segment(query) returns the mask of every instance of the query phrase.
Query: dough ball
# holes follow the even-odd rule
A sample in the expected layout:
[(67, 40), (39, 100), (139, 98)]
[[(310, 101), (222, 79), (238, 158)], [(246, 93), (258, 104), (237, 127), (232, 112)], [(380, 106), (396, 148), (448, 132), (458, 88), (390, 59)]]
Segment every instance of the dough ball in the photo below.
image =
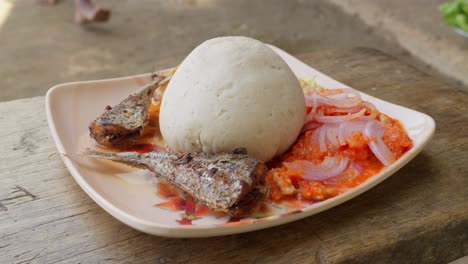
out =
[(267, 161), (285, 152), (295, 141), (304, 123), (306, 111), (304, 96), (299, 82), (287, 64), (267, 46), (259, 41), (244, 37), (221, 37), (206, 41), (193, 50), (178, 68), (166, 90), (162, 101), (160, 113), (160, 129), (165, 140), (171, 149), (181, 152), (190, 152), (199, 151), (211, 153), (230, 152), (238, 148), (246, 148), (249, 154), (263, 161)]

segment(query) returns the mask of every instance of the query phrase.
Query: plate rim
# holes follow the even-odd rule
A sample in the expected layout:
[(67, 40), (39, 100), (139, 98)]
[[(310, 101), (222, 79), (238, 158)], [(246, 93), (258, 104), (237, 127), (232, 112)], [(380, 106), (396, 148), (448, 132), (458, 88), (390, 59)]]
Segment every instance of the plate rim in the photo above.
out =
[[(185, 226), (174, 226), (153, 222), (139, 218), (118, 208), (102, 196), (92, 187), (78, 171), (71, 157), (65, 154), (65, 149), (62, 140), (58, 134), (56, 125), (54, 112), (52, 108), (54, 99), (58, 92), (67, 89), (80, 89), (73, 86), (80, 84), (94, 84), (125, 81), (137, 77), (144, 78), (150, 76), (151, 73), (145, 73), (130, 76), (115, 78), (88, 81), (70, 82), (56, 85), (48, 90), (45, 101), (47, 119), (53, 140), (62, 160), (74, 179), (90, 198), (107, 212), (123, 223), (136, 229), (149, 234), (170, 237), (188, 238), (193, 237), (209, 237), (241, 233), (263, 229), (288, 223), (314, 215), (346, 202), (354, 198), (371, 189), (388, 178), (414, 158), (428, 143), (433, 136), (435, 131), (435, 122), (433, 118), (426, 114), (400, 105), (395, 104), (364, 93), (358, 90), (360, 93), (391, 105), (399, 107), (417, 113), (423, 117), (428, 125), (428, 129), (424, 134), (421, 144), (414, 146), (393, 164), (383, 169), (378, 173), (359, 185), (344, 193), (337, 196), (306, 207), (298, 213), (285, 216), (279, 215), (270, 216), (261, 221), (253, 221), (245, 225), (223, 226), (212, 224)], [(298, 62), (314, 70), (332, 80), (344, 86), (347, 86), (301, 61), (292, 55), (274, 46), (268, 45), (278, 53), (282, 53), (297, 63)]]

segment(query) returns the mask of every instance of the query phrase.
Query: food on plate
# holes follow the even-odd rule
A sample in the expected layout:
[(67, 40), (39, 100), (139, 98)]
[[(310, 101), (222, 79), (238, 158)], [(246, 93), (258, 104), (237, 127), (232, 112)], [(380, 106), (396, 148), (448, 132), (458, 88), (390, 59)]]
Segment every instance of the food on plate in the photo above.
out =
[[(195, 49), (178, 67), (153, 76), (154, 81), (104, 113), (90, 125), (91, 136), (102, 146), (114, 148), (108, 152), (89, 150), (83, 154), (91, 157), (111, 160), (155, 172), (157, 177), (182, 190), (213, 211), (224, 212), (235, 218), (247, 216), (266, 197), (275, 204), (293, 204), (294, 209), (334, 197), (364, 182), (387, 166), (391, 165), (412, 147), (412, 141), (399, 121), (380, 112), (371, 102), (363, 100), (359, 92), (351, 88), (327, 89), (319, 86), (314, 79), (297, 79), (284, 61), (262, 42), (243, 37), (223, 37), (206, 41)], [(244, 149), (245, 153), (238, 153), (237, 149)]]
[(271, 165), (272, 169), (268, 172), (267, 181), (270, 188), (270, 199), (277, 201), (283, 199), (291, 198), (312, 201), (321, 201), (338, 195), (360, 184), (377, 173), (384, 167), (390, 165), (406, 152), (413, 145), (411, 140), (399, 121), (379, 112), (375, 106), (367, 101), (363, 101), (358, 92), (350, 88), (342, 89), (324, 89), (316, 85), (314, 81), (302, 82), (308, 109), (308, 114), (303, 129), (303, 133), (289, 151)]
[(133, 145), (135, 141), (141, 134), (142, 129), (147, 122), (148, 112), (153, 94), (154, 91), (161, 85), (167, 82), (170, 79), (155, 75), (154, 78), (155, 80), (149, 84), (141, 88), (117, 105), (113, 107), (107, 106), (105, 112), (89, 125), (90, 136), (100, 144), (100, 145), (108, 147), (125, 147)]
[(222, 37), (206, 41), (192, 51), (177, 69), (164, 94), (161, 106), (159, 123), (162, 136), (170, 149), (180, 152), (204, 152), (209, 153), (230, 152), (238, 148), (246, 148), (249, 154), (263, 161), (267, 161), (285, 152), (296, 139), (303, 125), (305, 116), (305, 100), (300, 84), (288, 65), (271, 49), (259, 41), (244, 37)]
[(186, 192), (212, 210), (224, 212), (234, 217), (242, 217), (248, 215), (262, 196), (265, 190), (263, 186), (267, 168), (262, 162), (241, 152), (212, 154), (204, 153), (195, 153), (181, 154), (169, 152), (152, 152), (141, 154), (134, 152), (125, 152), (117, 153), (88, 150), (82, 154), (92, 157), (108, 159), (138, 168), (147, 169), (153, 172), (160, 178)]

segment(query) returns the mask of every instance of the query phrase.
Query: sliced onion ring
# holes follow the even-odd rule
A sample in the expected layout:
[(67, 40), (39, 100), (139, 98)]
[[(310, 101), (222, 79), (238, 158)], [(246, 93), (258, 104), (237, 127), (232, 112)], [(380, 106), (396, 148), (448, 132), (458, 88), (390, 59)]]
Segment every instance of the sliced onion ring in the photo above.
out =
[(315, 122), (309, 122), (305, 124), (302, 129), (300, 133), (302, 134), (303, 133), (309, 130), (317, 128), (323, 125), (323, 124)]
[(328, 110), (329, 112), (334, 113), (355, 113), (361, 110), (366, 106), (363, 105), (359, 105), (351, 108), (333, 108)]
[(306, 106), (308, 106), (312, 108), (311, 110), (306, 117), (306, 122), (313, 120), (315, 114), (318, 106), (317, 103), (317, 93), (314, 91), (313, 90), (311, 94), (305, 94)]
[(326, 131), (326, 142), (328, 143), (335, 148), (336, 148), (340, 147), (340, 143), (338, 137), (338, 131), (339, 125), (337, 124), (327, 124), (323, 126), (327, 126)]
[(343, 172), (346, 168), (349, 162), (349, 157), (344, 157), (340, 158), (327, 156), (320, 164), (315, 164), (309, 161), (305, 160), (297, 160), (293, 162), (285, 162), (284, 164), (288, 170), (297, 171), (301, 173), (299, 176), (307, 180), (312, 180), (321, 181), (338, 175)]
[[(323, 96), (325, 95), (318, 94), (317, 98), (317, 102), (318, 106), (322, 105), (326, 105), (333, 106), (340, 108), (350, 108), (354, 107), (358, 105), (362, 102), (362, 100), (359, 93), (355, 90), (348, 88), (344, 89), (341, 89), (341, 93), (334, 94), (327, 96)], [(349, 96), (350, 94), (354, 96), (350, 97)]]
[(363, 105), (371, 112), (371, 114), (365, 117), (367, 117), (373, 119), (374, 119), (378, 116), (379, 112), (375, 106), (371, 103), (367, 101), (363, 101)]
[(326, 138), (327, 128), (328, 127), (322, 126), (319, 131), (318, 139), (319, 145), (320, 150), (323, 152), (327, 151), (327, 145), (325, 141)]
[(338, 132), (338, 139), (341, 145), (346, 145), (351, 140), (353, 135), (356, 133), (362, 133), (363, 130), (366, 126), (369, 121), (367, 120), (360, 120), (356, 121), (352, 121), (342, 122), (339, 127)]
[(326, 152), (328, 148), (326, 146), (331, 145), (335, 147), (339, 147), (338, 136), (336, 131), (338, 130), (338, 126), (334, 124), (323, 124), (322, 126), (316, 129), (312, 135), (313, 140), (317, 143), (321, 152)]
[(359, 112), (351, 114), (335, 116), (328, 116), (324, 115), (323, 110), (319, 110), (315, 116), (314, 119), (319, 122), (326, 123), (333, 123), (342, 122), (354, 119), (364, 115), (366, 109), (361, 109)]
[[(317, 107), (323, 105), (334, 106), (338, 108), (351, 108), (359, 105), (362, 101), (359, 92), (353, 89), (346, 88), (344, 89), (331, 90), (327, 90), (321, 93), (315, 90), (307, 90), (305, 94), (304, 94), (307, 106), (312, 106), (313, 110)], [(331, 94), (329, 91), (338, 91)]]
[(396, 159), (394, 154), (387, 146), (384, 142), (382, 138), (386, 128), (382, 123), (374, 120), (373, 121), (369, 121), (363, 131), (363, 135), (369, 138), (369, 142), (368, 145), (371, 150), (378, 159), (386, 166), (391, 165)]

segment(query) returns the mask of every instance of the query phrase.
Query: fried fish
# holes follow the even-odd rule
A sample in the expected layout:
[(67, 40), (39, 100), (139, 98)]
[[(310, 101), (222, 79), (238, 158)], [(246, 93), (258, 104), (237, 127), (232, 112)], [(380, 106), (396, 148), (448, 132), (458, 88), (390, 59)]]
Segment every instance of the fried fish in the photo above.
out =
[(212, 210), (224, 212), (233, 217), (242, 217), (248, 215), (266, 191), (263, 185), (267, 169), (264, 163), (242, 152), (213, 154), (201, 153), (180, 154), (169, 152), (152, 152), (141, 154), (134, 152), (122, 152), (118, 153), (87, 150), (83, 154), (89, 157), (111, 160), (134, 167), (152, 171), (158, 177), (188, 193), (201, 203)]
[(164, 75), (152, 74), (153, 81), (151, 83), (141, 88), (114, 107), (106, 106), (106, 111), (89, 125), (90, 135), (96, 142), (103, 146), (110, 147), (115, 147), (119, 148), (131, 146), (140, 135), (147, 121), (148, 111), (154, 91), (161, 86), (167, 84), (171, 77), (171, 75), (165, 77)]

